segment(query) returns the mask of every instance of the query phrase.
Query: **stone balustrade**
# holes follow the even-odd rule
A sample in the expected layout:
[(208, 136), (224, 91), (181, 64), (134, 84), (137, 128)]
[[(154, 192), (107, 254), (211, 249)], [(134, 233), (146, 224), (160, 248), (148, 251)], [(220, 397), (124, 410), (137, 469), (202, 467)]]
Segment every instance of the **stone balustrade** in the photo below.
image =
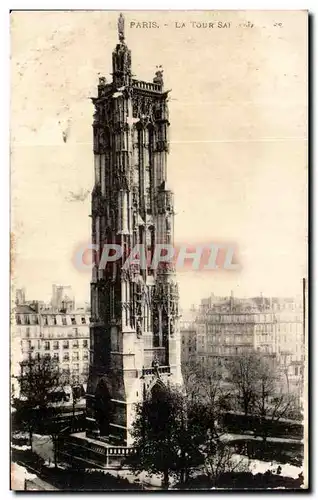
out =
[(154, 91), (159, 92), (162, 90), (162, 86), (159, 84), (142, 81), (136, 80), (133, 79), (132, 81), (133, 87), (140, 88), (140, 89)]

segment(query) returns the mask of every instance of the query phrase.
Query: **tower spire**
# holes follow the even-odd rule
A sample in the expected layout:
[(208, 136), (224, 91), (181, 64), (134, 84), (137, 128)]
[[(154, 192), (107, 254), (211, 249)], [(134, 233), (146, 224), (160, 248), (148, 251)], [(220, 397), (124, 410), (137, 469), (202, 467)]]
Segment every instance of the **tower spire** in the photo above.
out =
[(121, 12), (118, 19), (118, 34), (119, 40), (122, 44), (124, 42), (125, 38), (124, 30), (125, 24), (124, 16)]

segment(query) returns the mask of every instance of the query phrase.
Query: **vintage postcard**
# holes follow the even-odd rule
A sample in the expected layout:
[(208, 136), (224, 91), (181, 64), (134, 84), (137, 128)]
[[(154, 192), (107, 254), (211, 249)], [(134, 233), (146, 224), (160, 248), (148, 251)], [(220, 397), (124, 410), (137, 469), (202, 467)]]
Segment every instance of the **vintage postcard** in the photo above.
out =
[(308, 117), (308, 13), (304, 11), (91, 11), (11, 11), (11, 256), (12, 264), (11, 347), (11, 489), (61, 491), (308, 489), (307, 241)]

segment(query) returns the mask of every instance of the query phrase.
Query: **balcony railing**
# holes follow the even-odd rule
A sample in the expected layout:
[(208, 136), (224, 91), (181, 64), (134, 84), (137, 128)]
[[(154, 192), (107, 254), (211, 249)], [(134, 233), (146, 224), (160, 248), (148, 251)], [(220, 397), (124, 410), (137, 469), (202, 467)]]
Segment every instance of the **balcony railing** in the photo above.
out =
[(143, 81), (135, 80), (133, 79), (132, 81), (133, 87), (136, 87), (141, 89), (153, 91), (160, 92), (162, 88), (160, 84), (152, 83)]
[(153, 375), (158, 369), (159, 374), (170, 374), (170, 367), (168, 366), (160, 366), (156, 368), (152, 367), (153, 368), (143, 368), (142, 373), (143, 376), (149, 375)]

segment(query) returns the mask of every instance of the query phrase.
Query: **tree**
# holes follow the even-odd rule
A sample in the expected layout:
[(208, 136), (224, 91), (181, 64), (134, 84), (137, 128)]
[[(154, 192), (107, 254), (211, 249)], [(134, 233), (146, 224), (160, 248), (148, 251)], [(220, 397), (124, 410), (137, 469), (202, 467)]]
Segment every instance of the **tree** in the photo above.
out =
[(163, 474), (163, 487), (168, 488), (170, 475), (176, 477), (183, 484), (190, 476), (194, 467), (203, 466), (207, 452), (208, 436), (219, 441), (222, 431), (218, 424), (218, 413), (219, 409), (216, 396), (213, 400), (207, 400), (203, 391), (198, 398), (192, 392), (189, 396), (185, 391), (175, 387), (166, 387), (161, 384), (156, 384), (152, 391), (136, 408), (136, 416), (131, 433), (134, 440), (135, 454), (129, 456), (127, 464), (137, 473), (144, 470), (153, 474)]
[(259, 423), (258, 435), (262, 436), (264, 443), (268, 435), (270, 423), (276, 422), (288, 415), (295, 408), (295, 399), (293, 395), (288, 393), (283, 392), (283, 385), (280, 372), (275, 357), (254, 352), (246, 356), (235, 357), (228, 366), (231, 381), (238, 391), (239, 401), (244, 411), (245, 415), (252, 415), (257, 417)]
[(188, 480), (194, 467), (201, 466), (204, 462), (204, 449), (207, 439), (208, 433), (215, 435), (218, 431), (216, 424), (215, 413), (213, 406), (199, 399), (188, 398), (187, 394), (182, 394), (182, 397), (177, 400), (176, 410), (179, 417), (176, 418), (175, 435), (176, 449), (178, 450), (174, 473), (178, 477), (181, 484)]
[(236, 356), (231, 359), (227, 366), (230, 381), (237, 390), (239, 399), (239, 403), (244, 412), (245, 416), (249, 415), (254, 405), (254, 402), (256, 390), (256, 385), (259, 378), (259, 357), (255, 353), (240, 356)]
[(222, 368), (218, 365), (217, 360), (212, 360), (208, 366), (202, 366), (202, 364), (197, 361), (192, 361), (183, 367), (183, 380), (186, 393), (191, 400), (201, 400), (212, 401), (214, 402), (225, 395), (222, 389)]
[(193, 362), (186, 367), (184, 371), (185, 375), (184, 380), (187, 394), (192, 402), (189, 409), (189, 415), (192, 414), (199, 425), (195, 426), (193, 419), (188, 438), (199, 448), (201, 454), (200, 458), (207, 476), (213, 485), (217, 485), (220, 476), (226, 472), (243, 471), (243, 460), (233, 459), (234, 451), (230, 444), (224, 440), (223, 413), (230, 408), (230, 394), (225, 387), (223, 378), (224, 370), (217, 359), (211, 359), (208, 366), (203, 366), (197, 363)]
[(131, 455), (127, 458), (128, 463), (135, 473), (146, 471), (153, 474), (162, 474), (163, 478), (163, 486), (168, 489), (169, 483), (169, 474), (173, 468), (173, 463), (176, 457), (173, 440), (175, 421), (175, 397), (171, 390), (160, 385), (156, 384), (150, 394), (145, 398), (143, 402), (136, 405), (136, 416), (131, 433), (134, 440), (135, 453)]
[(242, 459), (238, 459), (238, 457), (234, 455), (233, 447), (229, 443), (211, 435), (209, 435), (204, 448), (204, 467), (206, 474), (213, 485), (213, 486), (217, 486), (219, 480), (222, 475), (231, 472), (242, 472), (248, 471), (248, 464)]
[(295, 408), (296, 402), (294, 395), (288, 393), (284, 393), (280, 373), (275, 364), (275, 360), (264, 356), (258, 358), (259, 362), (258, 377), (255, 384), (255, 389), (253, 413), (258, 416), (259, 422), (259, 433), (265, 443), (268, 436), (269, 424), (277, 422), (281, 419), (288, 416)]
[(81, 384), (79, 383), (79, 379), (78, 375), (73, 373), (69, 370), (65, 371), (63, 371), (62, 376), (63, 383), (70, 386), (71, 390), (72, 406), (72, 420), (74, 425), (75, 419), (75, 415), (77, 403), (80, 401), (83, 396), (82, 391), (83, 390)]
[(221, 424), (223, 412), (231, 408), (230, 403), (230, 399), (231, 395), (223, 383), (223, 377), (224, 371), (216, 359), (211, 358), (209, 366), (203, 366), (197, 362), (193, 362), (189, 364), (184, 368), (183, 377), (185, 389), (187, 396), (192, 402), (199, 401), (205, 405), (208, 409), (209, 413), (213, 412), (215, 424), (215, 426), (219, 426), (221, 431)]
[(201, 364), (193, 360), (188, 363), (182, 366), (182, 373), (185, 390), (188, 397), (191, 401), (197, 400), (200, 395), (202, 388), (204, 384), (204, 372)]
[(72, 409), (73, 425), (75, 421), (75, 416), (76, 406), (78, 402), (79, 402), (81, 398), (81, 394), (80, 390), (81, 388), (77, 385), (72, 385)]
[(190, 401), (182, 390), (170, 386), (166, 387), (162, 383), (157, 383), (151, 392), (143, 401), (136, 406), (136, 416), (131, 433), (134, 440), (135, 453), (127, 458), (127, 463), (136, 473), (146, 471), (152, 474), (162, 474), (164, 488), (169, 488), (169, 475), (176, 476), (182, 482), (188, 478), (190, 469), (203, 463), (203, 457), (199, 447), (204, 440), (204, 426), (207, 418), (202, 403)]
[(34, 428), (46, 422), (48, 418), (52, 417), (54, 411), (54, 407), (51, 403), (52, 397), (52, 393), (60, 387), (60, 373), (58, 363), (53, 359), (44, 356), (33, 358), (30, 355), (29, 359), (20, 363), (20, 374), (18, 378), (20, 385), (20, 391), (22, 398), (16, 401), (16, 408), (18, 412), (18, 418), (26, 427), (29, 433), (30, 446), (32, 451)]

